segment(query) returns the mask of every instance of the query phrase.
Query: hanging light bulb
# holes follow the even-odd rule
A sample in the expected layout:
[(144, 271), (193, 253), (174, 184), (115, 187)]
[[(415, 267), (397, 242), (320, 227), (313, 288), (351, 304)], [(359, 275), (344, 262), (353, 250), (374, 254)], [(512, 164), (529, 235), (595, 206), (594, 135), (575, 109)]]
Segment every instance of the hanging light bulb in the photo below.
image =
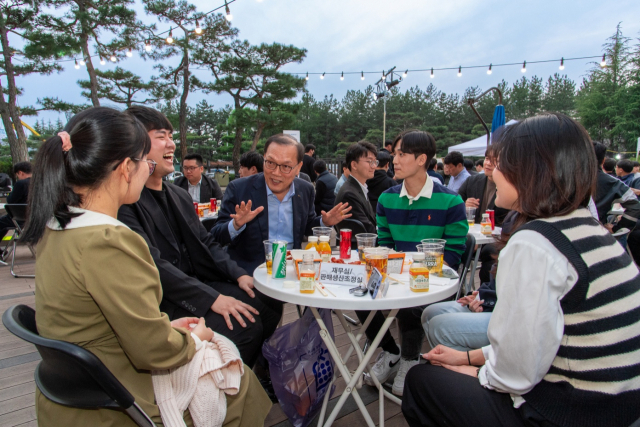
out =
[(170, 31), (168, 37), (166, 39), (167, 44), (171, 44), (175, 41), (174, 40), (172, 36), (172, 30), (170, 27)]
[(365, 79), (363, 71), (361, 73), (361, 80), (364, 80)]
[(200, 27), (198, 19), (196, 19), (196, 25), (195, 30), (194, 30), (196, 34), (200, 35), (202, 32), (202, 28)]
[(227, 3), (226, 0), (225, 1), (225, 6), (226, 14), (225, 19), (230, 22), (231, 20), (232, 22), (233, 17), (231, 13)]
[(490, 64), (488, 71), (487, 69), (487, 74), (490, 75), (492, 74), (492, 64)]
[(152, 50), (152, 46), (151, 45), (150, 40), (147, 40), (145, 44), (145, 51), (150, 52)]
[(342, 82), (344, 79), (344, 74), (342, 71), (341, 78), (340, 78)]
[(106, 63), (106, 62), (103, 57), (100, 56), (100, 63), (101, 65), (105, 65)]
[(79, 62), (80, 66), (85, 66), (86, 64), (84, 60), (82, 58)]
[(322, 79), (324, 79), (325, 75), (324, 71), (323, 74), (319, 77)]
[(523, 64), (521, 71), (523, 73), (527, 72), (526, 71), (526, 61), (524, 61)]
[(431, 69), (430, 78), (434, 78), (434, 71), (432, 67)]
[(308, 81), (309, 79), (309, 74), (307, 71), (305, 79), (306, 80)]
[(403, 76), (401, 77), (406, 78), (407, 77), (408, 71), (407, 69), (403, 74)]
[(561, 58), (561, 62), (559, 68), (559, 70), (563, 70), (565, 69), (564, 62), (564, 58)]
[(117, 60), (116, 56), (114, 55), (116, 54), (112, 54), (110, 58), (110, 59), (112, 62), (116, 62)]
[(461, 70), (461, 66), (459, 66), (459, 69), (457, 75), (459, 77), (461, 77), (462, 73)]
[(133, 54), (132, 48), (128, 48), (130, 49), (126, 52), (126, 56), (130, 58), (134, 55)]
[(600, 64), (600, 65), (603, 69), (606, 65), (606, 54), (603, 54), (602, 60)]
[(74, 64), (75, 69), (79, 69), (80, 67), (76, 58), (75, 62), (75, 66)]

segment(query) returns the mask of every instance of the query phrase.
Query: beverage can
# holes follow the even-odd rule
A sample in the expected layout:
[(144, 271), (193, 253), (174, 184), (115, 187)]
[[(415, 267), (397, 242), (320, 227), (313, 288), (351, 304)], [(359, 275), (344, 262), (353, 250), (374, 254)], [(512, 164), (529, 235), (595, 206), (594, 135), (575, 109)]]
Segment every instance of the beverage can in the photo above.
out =
[(352, 230), (348, 229), (340, 229), (340, 259), (351, 259), (351, 242)]
[(198, 211), (199, 203), (195, 202), (193, 202), (194, 207), (195, 211), (195, 212), (198, 216)]
[(210, 208), (211, 212), (216, 212), (217, 201), (216, 198), (211, 198), (210, 201)]
[(287, 243), (283, 241), (274, 241), (272, 248), (272, 278), (277, 279), (282, 279), (286, 277), (286, 263), (287, 247)]
[(495, 214), (494, 210), (487, 210), (486, 212), (487, 214), (488, 212), (491, 223), (492, 230), (495, 230)]

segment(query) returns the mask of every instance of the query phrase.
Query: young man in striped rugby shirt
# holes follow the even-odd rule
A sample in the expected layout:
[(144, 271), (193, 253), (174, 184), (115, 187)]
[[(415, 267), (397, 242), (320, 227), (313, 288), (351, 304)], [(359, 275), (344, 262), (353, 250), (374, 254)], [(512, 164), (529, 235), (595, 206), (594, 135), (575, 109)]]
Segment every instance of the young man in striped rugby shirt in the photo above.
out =
[[(424, 131), (410, 131), (396, 137), (393, 145), (394, 153), (394, 168), (397, 179), (404, 179), (403, 184), (391, 188), (382, 193), (378, 199), (377, 212), (378, 244), (405, 252), (414, 252), (422, 239), (431, 238), (446, 239), (444, 262), (455, 269), (460, 262), (469, 228), (467, 222), (464, 202), (457, 193), (432, 180), (427, 174), (427, 166), (436, 153), (436, 143), (433, 136)], [(399, 310), (397, 317), (403, 342), (398, 356), (383, 350), (371, 370), (382, 383), (396, 374), (392, 390), (394, 394), (401, 396), (403, 391), (406, 372), (413, 366), (419, 363), (419, 358), (424, 332), (421, 326), (420, 316), (424, 307), (416, 307)], [(365, 383), (373, 384), (372, 379), (365, 373)], [(372, 331), (370, 326), (367, 331), (368, 337)]]

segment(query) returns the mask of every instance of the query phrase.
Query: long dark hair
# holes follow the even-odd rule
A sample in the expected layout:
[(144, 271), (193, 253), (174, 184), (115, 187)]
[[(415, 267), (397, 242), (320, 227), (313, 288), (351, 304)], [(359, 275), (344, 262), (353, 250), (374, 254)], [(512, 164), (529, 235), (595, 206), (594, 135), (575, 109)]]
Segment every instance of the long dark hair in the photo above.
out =
[(71, 118), (63, 129), (70, 134), (72, 148), (65, 152), (62, 148), (62, 140), (60, 136), (55, 136), (44, 142), (38, 152), (30, 185), (26, 228), (22, 239), (34, 245), (41, 239), (48, 221), (54, 216), (63, 228), (78, 214), (71, 213), (68, 206), (78, 206), (82, 203), (81, 196), (73, 191), (74, 186), (92, 189), (98, 188), (114, 169), (127, 158), (146, 156), (150, 149), (150, 140), (147, 132), (140, 122), (132, 116), (110, 108), (102, 107), (94, 107), (83, 111)]
[(534, 219), (547, 218), (566, 215), (581, 207), (587, 208), (591, 197), (595, 192), (597, 177), (597, 163), (592, 143), (587, 131), (578, 123), (569, 117), (559, 113), (544, 113), (508, 127), (501, 135), (493, 154), (498, 160), (497, 167), (507, 181), (515, 187), (518, 193), (518, 216), (513, 227), (512, 232), (525, 223)]

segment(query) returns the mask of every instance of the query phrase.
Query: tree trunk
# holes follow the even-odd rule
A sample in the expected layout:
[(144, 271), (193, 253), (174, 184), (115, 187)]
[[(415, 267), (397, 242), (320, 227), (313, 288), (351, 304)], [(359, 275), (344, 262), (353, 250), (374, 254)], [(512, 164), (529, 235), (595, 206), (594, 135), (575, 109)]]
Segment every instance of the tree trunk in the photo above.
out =
[(0, 110), (10, 146), (13, 164), (23, 161), (28, 161), (29, 159), (25, 135), (16, 106), (17, 96), (17, 90), (15, 82), (15, 75), (13, 65), (11, 61), (12, 51), (9, 45), (6, 28), (4, 25), (0, 25), (0, 37), (5, 65), (6, 76), (8, 85), (9, 102), (5, 102), (3, 89), (0, 84), (1, 95)]
[(183, 161), (188, 152), (187, 141), (187, 103), (186, 103), (190, 88), (189, 57), (188, 47), (187, 45), (188, 35), (185, 39), (184, 57), (183, 64), (183, 91), (180, 100), (179, 125), (181, 149), (181, 159)]
[(259, 123), (256, 132), (251, 146), (251, 150), (256, 150), (257, 144), (258, 143), (262, 133), (266, 127), (266, 123)]
[(238, 176), (240, 164), (239, 163), (241, 152), (242, 137), (244, 129), (242, 125), (238, 121), (238, 115), (242, 108), (240, 105), (239, 94), (235, 97), (236, 124), (234, 143), (232, 157), (233, 165), (236, 176)]
[(90, 90), (91, 100), (94, 107), (100, 106), (100, 102), (98, 96), (98, 83), (96, 74), (95, 69), (92, 63), (91, 57), (88, 46), (88, 34), (81, 34), (82, 46), (82, 52), (86, 66), (89, 75), (90, 83)]

